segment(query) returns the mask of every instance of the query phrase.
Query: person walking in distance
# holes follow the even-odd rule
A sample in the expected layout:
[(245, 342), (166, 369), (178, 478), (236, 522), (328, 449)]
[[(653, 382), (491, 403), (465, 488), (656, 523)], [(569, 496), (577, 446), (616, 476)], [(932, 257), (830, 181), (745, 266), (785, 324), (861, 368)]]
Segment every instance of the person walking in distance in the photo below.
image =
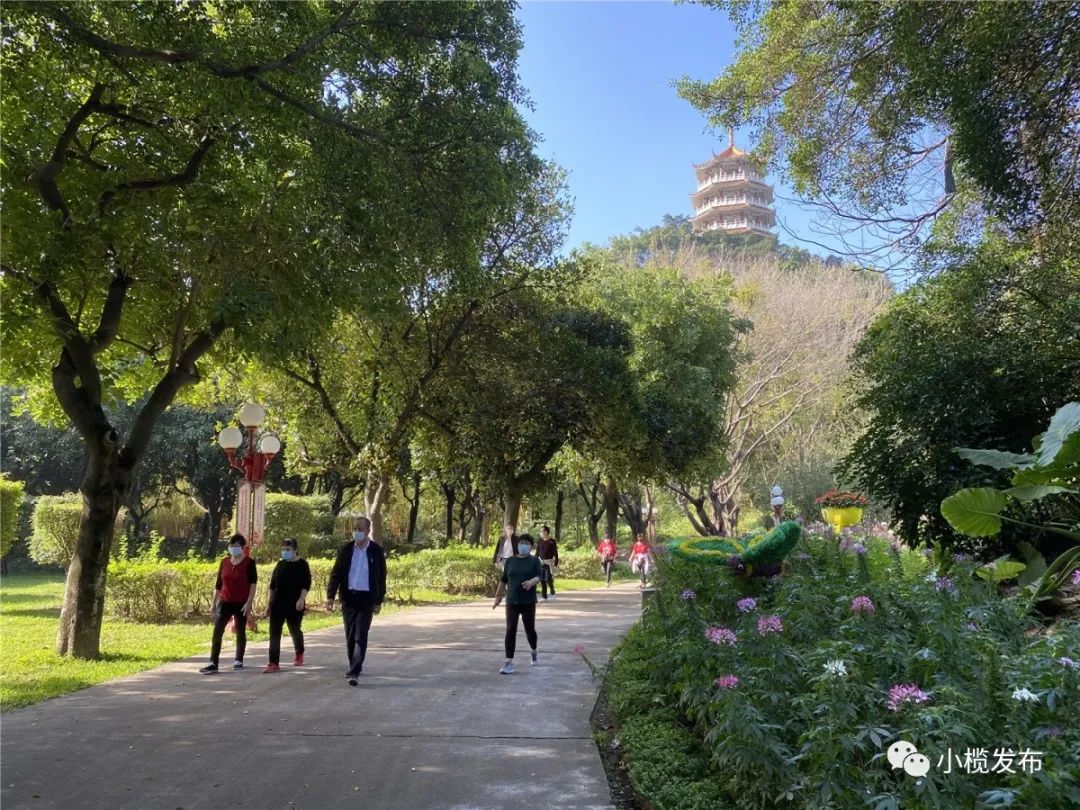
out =
[(547, 601), (549, 586), (551, 599), (555, 600), (556, 594), (554, 580), (555, 571), (559, 563), (557, 541), (552, 537), (549, 526), (544, 525), (541, 530), (541, 538), (537, 545), (537, 556), (542, 565), (541, 574), (542, 598)]
[(500, 670), (501, 674), (513, 674), (519, 616), (524, 626), (527, 639), (531, 649), (531, 666), (538, 664), (537, 635), (535, 628), (535, 614), (537, 601), (536, 586), (541, 580), (541, 561), (531, 554), (533, 546), (533, 538), (526, 533), (517, 537), (516, 554), (505, 562), (502, 576), (495, 598), (493, 609), (497, 608), (506, 595), (506, 630), (504, 642), (506, 661)]
[(357, 686), (366, 654), (368, 635), (373, 616), (379, 613), (386, 593), (386, 561), (382, 548), (370, 539), (371, 523), (365, 516), (355, 520), (352, 541), (339, 548), (329, 579), (327, 595), (327, 610), (333, 610), (335, 598), (340, 588), (349, 667), (345, 676), (349, 686)]
[(643, 535), (637, 535), (630, 555), (632, 570), (640, 575), (640, 588), (645, 589), (648, 576), (651, 570), (652, 559), (651, 550)]
[(617, 547), (613, 539), (609, 536), (605, 536), (597, 548), (596, 552), (601, 560), (602, 570), (605, 574), (607, 586), (610, 588), (615, 560), (617, 553)]
[(301, 666), (304, 662), (304, 640), (301, 625), (306, 607), (306, 599), (311, 586), (311, 574), (308, 562), (299, 556), (297, 540), (287, 537), (282, 544), (281, 557), (272, 574), (269, 589), (269, 648), (268, 663), (263, 673), (274, 673), (280, 670), (280, 650), (283, 625), (287, 625), (294, 647), (294, 666)]
[(225, 629), (231, 619), (236, 618), (236, 653), (232, 669), (242, 671), (246, 644), (247, 617), (251, 614), (257, 583), (257, 569), (255, 561), (245, 554), (246, 538), (240, 534), (233, 534), (228, 543), (228, 555), (220, 562), (212, 599), (211, 614), (214, 619), (210, 664), (198, 670), (203, 674), (213, 674), (219, 671), (219, 658)]
[(513, 524), (507, 523), (504, 527), (504, 532), (497, 542), (494, 549), (493, 556), (493, 563), (496, 568), (501, 571), (506, 560), (512, 558), (515, 554), (516, 537)]

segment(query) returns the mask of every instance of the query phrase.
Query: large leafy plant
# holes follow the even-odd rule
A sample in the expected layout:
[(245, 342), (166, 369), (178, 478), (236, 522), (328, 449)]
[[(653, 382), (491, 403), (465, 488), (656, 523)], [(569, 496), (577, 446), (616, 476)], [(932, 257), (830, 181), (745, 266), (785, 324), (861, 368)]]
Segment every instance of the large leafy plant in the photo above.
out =
[[(955, 452), (972, 463), (1001, 470), (1013, 470), (1011, 486), (1007, 488), (978, 487), (962, 489), (941, 502), (941, 513), (955, 530), (974, 537), (989, 537), (1000, 532), (1005, 521), (1043, 531), (1053, 532), (1080, 541), (1080, 511), (1077, 507), (1078, 482), (1080, 478), (1080, 402), (1070, 402), (1060, 408), (1052, 418), (1045, 433), (1036, 438), (1033, 453), (1019, 454), (995, 450), (956, 448)], [(1049, 566), (1030, 544), (1022, 543), (1021, 548), (1027, 559), (1027, 568), (1021, 573), (1020, 580), (1036, 602), (1057, 591), (1080, 561), (1080, 544), (1059, 555)], [(1041, 526), (1007, 513), (1013, 506), (1028, 506), (1047, 499), (1055, 509), (1055, 517)]]

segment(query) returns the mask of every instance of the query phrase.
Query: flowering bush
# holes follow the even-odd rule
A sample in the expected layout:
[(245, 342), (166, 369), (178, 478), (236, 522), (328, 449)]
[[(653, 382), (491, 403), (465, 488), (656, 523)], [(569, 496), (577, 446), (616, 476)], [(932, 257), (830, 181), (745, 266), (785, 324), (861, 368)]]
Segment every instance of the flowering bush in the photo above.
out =
[[(930, 577), (932, 562), (916, 552), (893, 548), (889, 538), (859, 538), (867, 553), (853, 554), (818, 536), (801, 539), (782, 575), (766, 580), (731, 577), (724, 569), (669, 557), (657, 570), (658, 594), (614, 657), (608, 687), (618, 722), (648, 722), (688, 729), (710, 763), (707, 775), (669, 772), (648, 782), (680, 797), (681, 805), (667, 804), (646, 792), (652, 806), (944, 808), (991, 806), (1006, 802), (1015, 807), (1059, 807), (1080, 801), (1080, 626), (1067, 620), (1042, 630), (1019, 599), (1001, 597), (995, 585), (975, 576), (976, 562), (948, 559), (947, 576)], [(950, 749), (954, 758), (969, 749), (1041, 751), (1041, 772), (945, 772), (938, 762)], [(903, 738), (930, 759), (931, 771), (920, 780), (893, 770), (885, 754), (890, 745)], [(626, 743), (632, 777), (648, 770)], [(679, 597), (688, 588), (697, 595), (691, 603)]]
[(856, 493), (837, 490), (833, 489), (814, 499), (816, 503), (819, 507), (830, 508), (836, 508), (865, 507), (869, 502), (866, 496)]

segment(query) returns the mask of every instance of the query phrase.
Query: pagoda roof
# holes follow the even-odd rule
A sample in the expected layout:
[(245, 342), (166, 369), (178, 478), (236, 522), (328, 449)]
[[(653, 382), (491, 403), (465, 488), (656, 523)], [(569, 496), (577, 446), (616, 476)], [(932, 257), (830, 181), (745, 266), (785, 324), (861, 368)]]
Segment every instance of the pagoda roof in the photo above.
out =
[(746, 157), (748, 153), (731, 144), (722, 152), (718, 154), (714, 153), (710, 159), (700, 164), (693, 164), (694, 169), (700, 169), (705, 168), (718, 161), (742, 157)]

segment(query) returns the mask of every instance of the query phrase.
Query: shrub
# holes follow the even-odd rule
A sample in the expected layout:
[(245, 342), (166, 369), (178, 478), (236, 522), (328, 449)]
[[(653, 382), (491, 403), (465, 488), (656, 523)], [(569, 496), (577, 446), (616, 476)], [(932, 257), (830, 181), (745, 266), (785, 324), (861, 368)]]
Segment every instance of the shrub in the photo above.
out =
[(0, 475), (0, 559), (5, 558), (14, 545), (17, 535), (20, 512), (24, 496), (24, 486), (22, 482), (9, 479), (6, 475)]
[(35, 562), (44, 565), (57, 565), (66, 569), (72, 558), (77, 543), (82, 513), (82, 496), (78, 493), (68, 493), (58, 496), (41, 496), (36, 499), (32, 522), (32, 532), (29, 543), (30, 555)]
[(311, 556), (310, 544), (314, 538), (331, 534), (334, 517), (330, 514), (329, 501), (325, 496), (299, 496), (280, 493), (271, 493), (266, 496), (264, 541), (252, 551), (258, 562), (271, 562), (279, 558), (280, 544), (286, 537), (294, 537), (301, 545), (302, 553)]
[[(1001, 599), (993, 585), (974, 576), (975, 562), (949, 560), (934, 574), (922, 554), (895, 550), (884, 540), (866, 537), (846, 548), (815, 537), (801, 539), (782, 576), (758, 582), (732, 577), (725, 569), (673, 558), (660, 558), (658, 594), (615, 660), (608, 689), (616, 716), (626, 717), (628, 703), (672, 712), (659, 719), (683, 718), (712, 762), (712, 778), (730, 807), (763, 807), (789, 801), (794, 807), (970, 807), (1008, 792), (1017, 807), (1052, 807), (1080, 799), (1080, 676), (1080, 626), (1067, 620), (1040, 634), (1017, 598)], [(933, 767), (941, 755), (982, 748), (1042, 751), (1041, 773), (944, 773)], [(924, 780), (898, 778), (885, 761), (885, 750), (897, 739), (909, 740), (931, 759), (932, 769)], [(644, 725), (639, 746), (649, 745), (648, 735), (663, 735), (669, 747), (692, 752), (671, 730)], [(697, 774), (664, 766), (671, 779), (708, 791)], [(735, 634), (734, 646), (710, 643), (705, 630), (720, 626)], [(639, 766), (637, 781), (661, 795), (661, 776)], [(750, 593), (757, 601), (743, 612), (736, 604)], [(624, 662), (636, 649), (642, 654), (635, 670)], [(696, 798), (679, 792), (685, 807)], [(646, 796), (655, 807), (668, 800)]]

